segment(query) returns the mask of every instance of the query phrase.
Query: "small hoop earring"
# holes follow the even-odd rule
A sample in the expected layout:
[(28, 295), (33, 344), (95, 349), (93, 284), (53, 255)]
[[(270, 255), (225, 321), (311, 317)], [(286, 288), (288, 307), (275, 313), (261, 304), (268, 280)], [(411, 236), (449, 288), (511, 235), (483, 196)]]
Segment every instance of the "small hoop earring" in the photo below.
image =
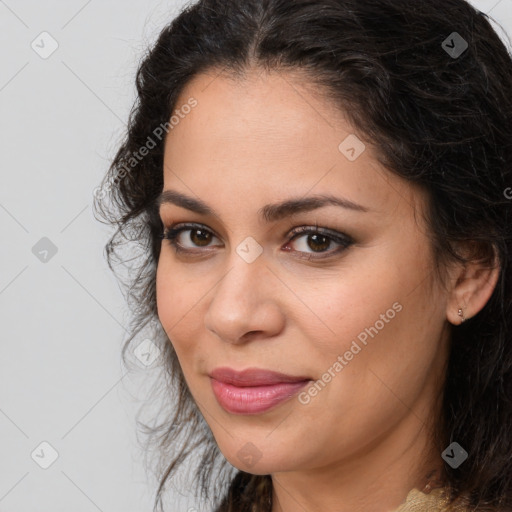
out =
[(461, 308), (458, 309), (458, 314), (461, 318), (461, 323), (463, 323), (466, 319), (464, 315), (463, 309)]

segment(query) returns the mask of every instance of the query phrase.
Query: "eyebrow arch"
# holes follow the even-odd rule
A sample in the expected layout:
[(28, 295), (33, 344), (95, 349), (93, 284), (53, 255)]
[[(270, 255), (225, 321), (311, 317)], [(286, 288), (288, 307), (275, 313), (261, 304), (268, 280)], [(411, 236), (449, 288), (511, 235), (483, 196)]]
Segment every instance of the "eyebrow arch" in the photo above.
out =
[[(280, 203), (268, 204), (261, 208), (258, 212), (261, 218), (268, 223), (277, 221), (301, 212), (311, 211), (329, 205), (333, 205), (356, 211), (367, 212), (371, 210), (367, 207), (363, 206), (347, 199), (338, 197), (328, 194), (323, 194), (300, 198), (292, 198)], [(199, 199), (194, 198), (173, 190), (169, 189), (163, 191), (157, 198), (155, 203), (158, 209), (164, 204), (172, 204), (192, 211), (199, 214), (205, 215), (218, 216), (216, 212), (204, 202)]]

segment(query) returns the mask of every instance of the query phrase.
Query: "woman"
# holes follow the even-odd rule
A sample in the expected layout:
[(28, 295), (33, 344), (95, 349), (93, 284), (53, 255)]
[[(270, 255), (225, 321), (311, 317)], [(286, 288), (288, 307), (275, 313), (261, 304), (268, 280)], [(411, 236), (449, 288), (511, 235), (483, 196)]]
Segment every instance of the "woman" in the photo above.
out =
[(217, 511), (337, 511), (512, 510), (512, 310), (511, 306), (512, 64), (509, 53), (485, 16), (463, 0), (202, 0), (184, 9), (162, 32), (136, 74), (138, 97), (124, 140), (104, 181), (111, 193), (100, 209), (119, 228), (107, 245), (110, 263), (123, 240), (139, 239), (142, 263), (128, 286), (134, 309), (133, 330), (122, 354), (145, 325), (156, 327), (153, 343), (162, 353), (175, 413), (158, 426), (165, 465), (155, 506), (160, 505), (164, 489), (184, 460), (199, 453), (196, 483), (205, 497), (213, 497)]

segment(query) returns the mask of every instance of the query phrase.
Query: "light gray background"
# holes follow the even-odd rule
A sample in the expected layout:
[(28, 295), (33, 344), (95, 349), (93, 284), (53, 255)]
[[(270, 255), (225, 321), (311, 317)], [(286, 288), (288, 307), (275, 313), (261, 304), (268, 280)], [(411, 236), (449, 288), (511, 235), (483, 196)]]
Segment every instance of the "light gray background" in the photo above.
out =
[[(135, 415), (147, 396), (148, 385), (154, 377), (150, 366), (129, 372), (120, 362), (120, 352), (129, 316), (117, 282), (105, 263), (103, 247), (112, 231), (94, 219), (91, 208), (94, 190), (98, 185), (120, 141), (134, 97), (134, 75), (143, 51), (186, 2), (181, 1), (57, 0), (0, 0), (0, 82), (1, 156), (0, 217), (0, 303), (2, 339), (0, 345), (0, 512), (130, 512), (151, 511), (157, 482), (145, 466), (144, 454), (137, 441)], [(471, 3), (491, 15), (512, 35), (512, 0), (476, 0)], [(43, 60), (30, 46), (46, 30), (59, 45), (52, 55)], [(45, 236), (57, 246), (57, 253), (43, 263), (33, 254), (32, 247)], [(169, 511), (206, 510), (192, 498), (184, 499), (173, 493)], [(50, 456), (47, 449), (38, 447), (43, 440), (51, 444), (60, 455), (48, 469), (42, 469), (30, 456), (40, 461)]]

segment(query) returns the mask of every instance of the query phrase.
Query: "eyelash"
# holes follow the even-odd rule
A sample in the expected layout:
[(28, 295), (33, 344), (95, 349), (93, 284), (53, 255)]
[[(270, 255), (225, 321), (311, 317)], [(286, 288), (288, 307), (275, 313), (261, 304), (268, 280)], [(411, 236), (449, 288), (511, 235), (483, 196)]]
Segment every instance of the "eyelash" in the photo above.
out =
[[(318, 254), (327, 254), (327, 256), (318, 256), (313, 253), (305, 253), (309, 256), (299, 256), (299, 258), (310, 260), (314, 260), (325, 259), (341, 253), (351, 246), (354, 242), (349, 236), (343, 233), (335, 232), (323, 228), (319, 228), (317, 224), (314, 226), (303, 226), (293, 229), (289, 234), (290, 238), (287, 244), (293, 241), (301, 235), (318, 234), (340, 245), (338, 249), (325, 253), (315, 253)], [(159, 237), (166, 240), (174, 248), (176, 253), (192, 255), (197, 255), (198, 251), (183, 248), (176, 240), (181, 232), (197, 229), (204, 231), (216, 237), (216, 235), (209, 229), (199, 224), (175, 224), (164, 230)], [(206, 251), (199, 249), (200, 254)], [(303, 251), (292, 251), (294, 252), (303, 253)]]

